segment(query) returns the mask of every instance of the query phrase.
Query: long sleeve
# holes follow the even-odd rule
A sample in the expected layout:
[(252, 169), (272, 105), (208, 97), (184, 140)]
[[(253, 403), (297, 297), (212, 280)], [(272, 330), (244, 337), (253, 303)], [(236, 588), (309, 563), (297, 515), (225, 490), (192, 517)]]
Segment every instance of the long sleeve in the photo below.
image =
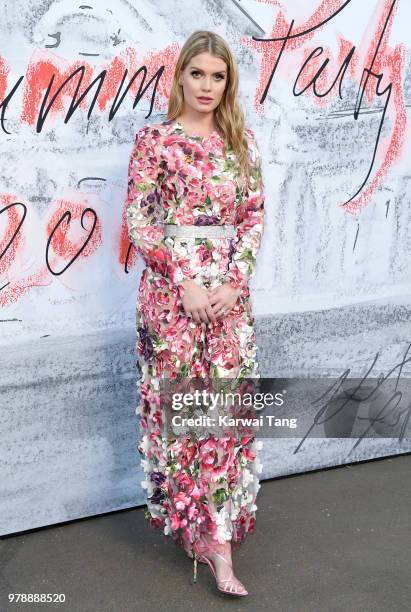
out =
[(244, 200), (237, 206), (234, 223), (237, 235), (232, 256), (225, 279), (235, 288), (242, 288), (247, 284), (254, 274), (257, 253), (260, 247), (264, 225), (264, 202), (265, 198), (261, 167), (261, 158), (253, 131), (248, 129), (249, 136), (250, 177), (245, 187)]
[(189, 258), (184, 259), (178, 258), (174, 250), (165, 244), (164, 225), (158, 222), (158, 213), (161, 203), (159, 186), (164, 176), (160, 158), (160, 132), (156, 127), (146, 125), (137, 132), (134, 147), (130, 159), (128, 171), (128, 194), (126, 204), (126, 214), (128, 233), (129, 237), (146, 264), (154, 272), (162, 275), (178, 286), (181, 295), (185, 294), (180, 282), (196, 276), (191, 268)]

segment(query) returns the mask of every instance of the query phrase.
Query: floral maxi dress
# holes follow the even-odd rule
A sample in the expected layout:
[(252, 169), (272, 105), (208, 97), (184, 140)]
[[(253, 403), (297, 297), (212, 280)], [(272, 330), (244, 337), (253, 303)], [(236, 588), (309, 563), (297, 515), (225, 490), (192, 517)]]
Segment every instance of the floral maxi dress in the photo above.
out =
[[(138, 386), (140, 393), (140, 401), (137, 411), (142, 435), (138, 447), (145, 476), (142, 485), (147, 491), (147, 508), (145, 515), (151, 526), (170, 536), (191, 557), (203, 534), (218, 544), (230, 539), (236, 549), (254, 527), (259, 476), (262, 466), (256, 454), (263, 444), (253, 437), (210, 437), (196, 440), (180, 438), (171, 440), (162, 436), (159, 385), (159, 379), (183, 373), (187, 377), (259, 378), (256, 356), (256, 339), (248, 282), (253, 273), (264, 225), (264, 193), (261, 169), (261, 159), (253, 130), (245, 129), (249, 144), (250, 178), (240, 176), (238, 163), (231, 147), (224, 151), (224, 140), (216, 131), (205, 137), (188, 135), (176, 119), (142, 127), (137, 133), (129, 165), (128, 195), (125, 209), (129, 238), (146, 264), (141, 276), (136, 311)], [(228, 282), (242, 290), (233, 308), (221, 318), (209, 324), (199, 324), (185, 314), (181, 299), (184, 294), (182, 281), (189, 279), (206, 288)], [(164, 236), (164, 223), (180, 225), (235, 225), (236, 238), (209, 238)]]

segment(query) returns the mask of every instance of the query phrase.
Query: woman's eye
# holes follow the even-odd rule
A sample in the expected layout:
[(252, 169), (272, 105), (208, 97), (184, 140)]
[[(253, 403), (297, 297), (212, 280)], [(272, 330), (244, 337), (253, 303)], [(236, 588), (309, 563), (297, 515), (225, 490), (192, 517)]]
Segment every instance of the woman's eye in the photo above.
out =
[[(193, 71), (191, 74), (192, 76), (196, 76), (201, 74), (201, 73), (197, 71)], [(214, 75), (216, 76), (218, 80), (224, 79), (224, 76), (220, 74), (216, 74), (218, 75)]]

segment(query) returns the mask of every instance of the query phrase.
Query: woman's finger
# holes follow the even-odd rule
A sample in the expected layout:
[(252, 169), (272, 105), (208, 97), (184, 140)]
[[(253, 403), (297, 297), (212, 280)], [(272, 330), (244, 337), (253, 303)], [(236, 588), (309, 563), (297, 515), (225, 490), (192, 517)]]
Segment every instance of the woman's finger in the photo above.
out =
[(195, 322), (197, 323), (201, 323), (201, 320), (197, 310), (193, 310), (192, 312), (192, 316)]
[(225, 306), (224, 302), (220, 299), (219, 300), (215, 302), (212, 306), (214, 313), (217, 313), (221, 311), (221, 309), (225, 308)]
[(199, 309), (198, 313), (199, 311), (200, 320), (206, 323), (208, 323), (210, 322), (206, 311), (205, 308), (201, 308), (203, 309)]
[(210, 322), (214, 321), (216, 319), (216, 315), (213, 310), (213, 309), (209, 304), (205, 309), (207, 313), (208, 318)]

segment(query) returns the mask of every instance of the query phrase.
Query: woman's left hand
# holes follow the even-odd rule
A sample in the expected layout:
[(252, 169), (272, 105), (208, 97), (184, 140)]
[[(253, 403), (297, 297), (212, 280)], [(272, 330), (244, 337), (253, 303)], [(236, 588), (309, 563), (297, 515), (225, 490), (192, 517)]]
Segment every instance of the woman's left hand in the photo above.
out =
[(241, 292), (241, 288), (235, 288), (228, 282), (224, 283), (224, 284), (208, 289), (210, 303), (215, 315), (219, 319), (223, 318), (232, 308), (236, 302)]

